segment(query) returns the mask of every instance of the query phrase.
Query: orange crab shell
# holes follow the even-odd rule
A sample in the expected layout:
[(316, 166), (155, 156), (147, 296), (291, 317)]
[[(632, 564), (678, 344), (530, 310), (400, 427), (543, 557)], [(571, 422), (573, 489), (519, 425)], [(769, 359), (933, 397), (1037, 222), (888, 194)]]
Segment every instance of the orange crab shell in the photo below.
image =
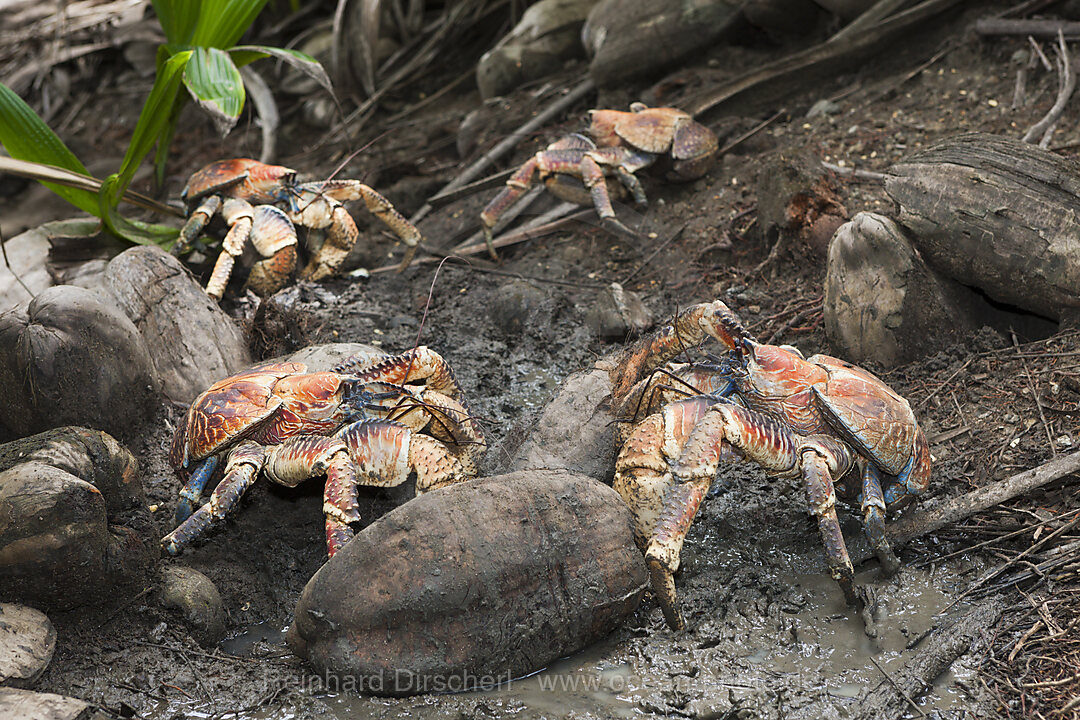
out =
[(704, 175), (712, 165), (718, 149), (718, 140), (713, 132), (693, 119), (688, 113), (672, 107), (650, 108), (635, 102), (629, 112), (612, 110), (591, 110), (589, 132), (600, 147), (607, 147), (623, 144), (657, 155), (669, 154), (673, 162), (672, 174), (677, 179), (689, 180)]
[(296, 175), (296, 171), (284, 166), (268, 165), (253, 159), (243, 158), (236, 158), (212, 162), (190, 176), (180, 196), (183, 202), (190, 203), (212, 193), (227, 190), (228, 195), (258, 203), (271, 203), (277, 200), (278, 196), (272, 192)]
[[(241, 438), (251, 437), (267, 444), (277, 444), (289, 435), (309, 431), (314, 432), (341, 424), (340, 396), (342, 376), (332, 372), (306, 373), (307, 366), (301, 363), (268, 363), (237, 373), (214, 384), (195, 399), (174, 436), (170, 451), (170, 463), (179, 471), (183, 471), (193, 461), (198, 461), (215, 454)], [(273, 416), (273, 422), (264, 423)]]

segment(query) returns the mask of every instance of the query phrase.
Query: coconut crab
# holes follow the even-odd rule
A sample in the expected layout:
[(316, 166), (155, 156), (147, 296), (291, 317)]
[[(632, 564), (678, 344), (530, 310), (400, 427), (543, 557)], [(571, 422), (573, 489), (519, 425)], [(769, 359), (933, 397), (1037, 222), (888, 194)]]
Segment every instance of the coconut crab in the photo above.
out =
[[(895, 572), (900, 565), (885, 536), (885, 514), (901, 509), (927, 488), (932, 464), (927, 441), (907, 401), (869, 372), (836, 358), (820, 354), (806, 358), (794, 347), (757, 344), (726, 304), (716, 301), (689, 308), (652, 339), (642, 340), (620, 363), (614, 395), (618, 417), (634, 419), (643, 408), (650, 416), (620, 433), (626, 439), (617, 458), (614, 486), (633, 511), (635, 537), (647, 560), (653, 589), (669, 626), (679, 630), (685, 626), (677, 605), (674, 580), (685, 535), (722, 462), (751, 460), (776, 477), (801, 477), (824, 544), (831, 576), (838, 582), (849, 604), (858, 604), (852, 566), (835, 512), (836, 491), (860, 504), (865, 532), (886, 576)], [(712, 337), (727, 350), (725, 356), (703, 364), (671, 366), (663, 373), (652, 373), (685, 348)]]
[[(328, 556), (333, 556), (353, 535), (349, 524), (358, 521), (357, 485), (398, 486), (416, 472), (418, 493), (467, 479), (476, 475), (476, 459), (486, 446), (482, 432), (464, 405), (461, 388), (444, 358), (424, 346), (395, 356), (353, 356), (325, 372), (309, 372), (306, 364), (293, 362), (264, 363), (221, 380), (196, 398), (174, 435), (169, 460), (185, 482), (175, 514), (179, 526), (161, 540), (164, 550), (175, 555), (236, 507), (242, 495), (261, 473), (273, 481), (292, 488), (307, 478), (325, 474), (324, 507)], [(224, 464), (224, 474), (207, 503), (192, 512), (217, 465)]]
[[(666, 178), (670, 181), (689, 181), (703, 176), (711, 167), (718, 149), (718, 140), (714, 133), (681, 110), (669, 107), (655, 108), (637, 102), (631, 104), (629, 112), (605, 109), (589, 111), (587, 134), (571, 134), (553, 143), (529, 159), (506, 182), (506, 186), (481, 212), (481, 220), (489, 252), (493, 258), (497, 257), (492, 241), (492, 230), (501, 215), (532, 185), (537, 174), (553, 194), (570, 202), (593, 205), (602, 221), (623, 232), (633, 234), (615, 216), (606, 180), (607, 176), (615, 176), (640, 206), (647, 205), (647, 198), (635, 173), (664, 159), (668, 160)], [(579, 179), (581, 184), (569, 182), (571, 178)]]
[(410, 264), (421, 238), (420, 232), (394, 209), (390, 202), (370, 187), (355, 180), (297, 181), (297, 171), (281, 166), (269, 165), (250, 159), (229, 159), (210, 163), (190, 177), (181, 195), (190, 215), (172, 252), (179, 254), (187, 252), (211, 218), (220, 211), (229, 228), (206, 289), (208, 295), (219, 300), (222, 296), (237, 258), (241, 257), (249, 241), (261, 257), (252, 268), (246, 285), (259, 295), (269, 295), (283, 287), (296, 267), (298, 241), (294, 224), (327, 231), (325, 239), (299, 276), (314, 281), (332, 275), (343, 262), (356, 241), (359, 231), (342, 203), (363, 199), (368, 210), (389, 227), (408, 246), (399, 270), (403, 270)]

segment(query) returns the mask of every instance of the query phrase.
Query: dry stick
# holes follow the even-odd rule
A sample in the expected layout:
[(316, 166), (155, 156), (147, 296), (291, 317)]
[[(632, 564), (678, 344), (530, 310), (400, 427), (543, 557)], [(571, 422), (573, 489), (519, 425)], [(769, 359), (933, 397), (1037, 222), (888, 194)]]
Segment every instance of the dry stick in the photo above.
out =
[[(466, 169), (437, 193), (438, 195), (462, 186), (478, 177), (497, 160), (514, 149), (519, 143), (554, 117), (581, 99), (595, 88), (594, 83), (590, 80), (585, 80), (561, 98), (554, 102), (497, 144)], [(426, 203), (409, 220), (415, 225), (433, 209), (431, 203)]]
[(506, 179), (518, 171), (515, 167), (504, 170), (467, 184), (452, 190), (443, 190), (428, 199), (428, 203), (437, 208), (482, 190), (503, 185)]
[(826, 169), (848, 179), (864, 180), (883, 184), (888, 176), (886, 173), (844, 167), (831, 163), (822, 161), (821, 165)]
[(926, 715), (899, 683), (881, 666), (872, 655), (867, 657), (878, 670), (889, 682), (907, 703), (918, 713), (920, 717), (926, 717)]
[[(500, 232), (504, 229), (523, 213), (539, 198), (543, 191), (543, 185), (532, 188), (501, 216), (496, 224), (492, 229), (493, 233)], [(484, 239), (484, 231), (477, 231), (451, 249), (451, 252), (457, 252), (463, 247), (467, 247)]]
[(1054, 38), (1062, 34), (1067, 38), (1072, 39), (1080, 38), (1080, 22), (1073, 22), (1049, 19), (1023, 19), (981, 18), (974, 23), (973, 28), (976, 34), (987, 36), (1001, 36), (1005, 35), (1030, 36), (1044, 38)]
[[(545, 235), (563, 228), (576, 221), (581, 220), (593, 213), (593, 209), (582, 209), (570, 215), (551, 221), (552, 218), (581, 206), (569, 203), (565, 203), (533, 220), (529, 227), (495, 238), (493, 244), (497, 249)], [(472, 255), (487, 251), (487, 243), (479, 243), (462, 248), (455, 252), (454, 256)], [(369, 274), (381, 274), (397, 270), (400, 264), (394, 264), (372, 269)], [(429, 264), (442, 261), (443, 257), (426, 257), (417, 259), (413, 264)]]
[(1048, 147), (1053, 130), (1076, 86), (1076, 75), (1073, 70), (1063, 35), (1059, 33), (1057, 49), (1061, 75), (1059, 86), (1059, 92), (1054, 104), (1044, 118), (1031, 127), (1022, 138), (1024, 142), (1031, 142), (1037, 137), (1041, 135), (1040, 147)]
[(899, 10), (911, 4), (911, 0), (879, 0), (875, 4), (864, 11), (830, 38), (829, 42), (835, 43), (842, 42), (848, 38), (870, 29)]
[(961, 0), (925, 0), (917, 5), (899, 13), (854, 36), (841, 37), (838, 41), (831, 40), (766, 64), (755, 71), (742, 75), (688, 104), (686, 108), (692, 115), (699, 115), (751, 89), (772, 81), (804, 74), (810, 70), (860, 53), (871, 52), (884, 42), (956, 4)]
[(891, 720), (904, 715), (911, 698), (921, 696), (946, 669), (960, 656), (969, 650), (973, 641), (986, 629), (994, 625), (1004, 612), (1003, 604), (997, 600), (990, 600), (975, 606), (947, 624), (939, 625), (932, 633), (924, 648), (908, 661), (887, 682), (883, 681), (868, 693), (853, 716), (872, 720), (885, 719)]
[[(1028, 388), (1036, 405), (1040, 418), (1047, 436), (1048, 442), (1052, 455), (1056, 457), (1058, 454), (1054, 445), (1052, 433), (1043, 411), (1042, 405), (1039, 399), (1030, 368), (1025, 357), (1021, 356), (1021, 361), (1025, 371)], [(1012, 342), (1014, 347), (1018, 348), (1018, 342), (1015, 333), (1011, 333)]]
[[(1026, 470), (1001, 481), (982, 487), (952, 499), (936, 502), (929, 501), (921, 506), (918, 512), (891, 523), (885, 532), (891, 543), (902, 544), (913, 539), (936, 531), (950, 524), (1004, 502), (1066, 476), (1080, 471), (1080, 451), (1067, 455), (1062, 455), (1040, 466)], [(867, 550), (864, 557), (869, 558), (871, 553)]]

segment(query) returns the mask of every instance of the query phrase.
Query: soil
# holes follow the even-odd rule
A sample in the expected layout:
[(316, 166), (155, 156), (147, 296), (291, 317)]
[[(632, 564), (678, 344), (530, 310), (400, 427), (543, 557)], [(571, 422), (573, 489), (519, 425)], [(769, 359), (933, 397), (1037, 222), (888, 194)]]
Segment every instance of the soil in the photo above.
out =
[[(258, 483), (234, 519), (174, 562), (198, 569), (214, 581), (223, 596), (229, 639), (219, 646), (202, 646), (181, 618), (159, 607), (152, 590), (119, 598), (113, 606), (55, 614), (58, 650), (38, 689), (82, 697), (126, 716), (282, 718), (349, 717), (529, 718), (550, 717), (845, 717), (858, 712), (859, 697), (918, 650), (920, 638), (994, 557), (953, 551), (970, 545), (963, 526), (903, 548), (901, 573), (884, 581), (871, 561), (859, 568), (859, 580), (876, 587), (881, 603), (873, 639), (827, 575), (817, 533), (797, 483), (772, 481), (753, 467), (737, 467), (716, 482), (690, 533), (677, 583), (691, 629), (671, 633), (650, 598), (609, 641), (532, 676), (486, 692), (389, 699), (333, 691), (287, 652), (281, 638), (304, 583), (324, 560), (320, 487), (310, 482), (293, 491)], [(618, 236), (587, 222), (503, 250), (497, 266), (480, 257), (414, 266), (405, 272), (345, 277), (288, 291), (269, 322), (249, 297), (227, 297), (225, 307), (252, 330), (253, 345), (264, 358), (315, 342), (364, 341), (397, 353), (423, 342), (448, 357), (490, 439), (485, 472), (500, 472), (508, 458), (507, 438), (519, 437), (565, 377), (622, 345), (598, 338), (585, 319), (612, 281), (637, 294), (659, 321), (691, 303), (720, 298), (732, 306), (759, 340), (796, 345), (807, 354), (831, 351), (822, 326), (823, 247), (791, 240), (772, 264), (759, 271), (777, 237), (758, 217), (761, 171), (777, 153), (809, 153), (822, 161), (874, 171), (939, 138), (968, 129), (1019, 136), (1053, 104), (1058, 79), (1038, 66), (1028, 72), (1027, 101), (1013, 107), (1016, 72), (1030, 57), (1027, 39), (981, 39), (963, 32), (974, 12), (830, 80), (811, 83), (779, 102), (701, 119), (728, 140), (779, 113), (771, 123), (726, 154), (706, 178), (681, 186), (646, 178), (647, 212), (619, 205), (618, 214), (641, 238)], [(1051, 392), (1061, 353), (1077, 351), (1077, 333), (1042, 321), (1037, 337), (988, 328), (921, 361), (878, 374), (909, 399), (932, 444), (935, 466), (930, 494), (958, 493), (1032, 467), (1077, 444), (1075, 392), (1064, 384), (1042, 415), (1035, 399)], [(367, 148), (344, 168), (343, 176), (364, 178), (409, 215), (472, 160), (581, 78), (580, 64), (548, 82), (485, 106), (473, 147), (460, 157), (456, 148), (460, 123), (482, 101), (464, 84), (442, 103), (395, 121), (372, 118), (354, 142)], [(784, 52), (761, 39), (743, 47), (719, 48), (656, 85), (629, 85), (594, 97), (519, 146), (506, 168), (574, 128), (587, 107), (623, 108), (632, 100), (677, 105), (687, 94)], [(159, 420), (135, 444), (159, 534), (169, 531), (178, 485), (166, 462), (167, 446), (183, 408), (162, 406)], [(259, 130), (240, 128), (225, 143), (214, 139), (209, 122), (191, 110), (175, 145), (168, 196), (177, 197), (185, 176), (211, 159), (258, 153)], [(979, 679), (977, 652), (959, 661), (917, 704), (948, 719), (1008, 712)], [(66, 131), (75, 146), (104, 165), (120, 156), (127, 117), (87, 110)], [(448, 248), (478, 229), (478, 213), (495, 190), (485, 190), (434, 211), (420, 226), (431, 245)], [(336, 144), (308, 150), (319, 135), (298, 122), (285, 126), (279, 147), (298, 150), (277, 160), (317, 175), (331, 172), (349, 151)], [(847, 212), (892, 210), (880, 184), (836, 178), (835, 188)], [(371, 268), (394, 263), (401, 251), (362, 216), (363, 232), (353, 265)], [(361, 513), (367, 523), (409, 497), (405, 491), (363, 493)], [(1080, 142), (1073, 103), (1050, 144), (1074, 149)], [(0, 203), (8, 237), (20, 229), (21, 193)], [(1028, 501), (1057, 513), (1064, 490)], [(858, 518), (845, 512), (845, 535), (858, 543)], [(53, 216), (27, 215), (27, 224), (65, 217), (60, 207)], [(810, 117), (806, 111), (825, 99), (830, 111)], [(1000, 6), (980, 2), (978, 16)]]

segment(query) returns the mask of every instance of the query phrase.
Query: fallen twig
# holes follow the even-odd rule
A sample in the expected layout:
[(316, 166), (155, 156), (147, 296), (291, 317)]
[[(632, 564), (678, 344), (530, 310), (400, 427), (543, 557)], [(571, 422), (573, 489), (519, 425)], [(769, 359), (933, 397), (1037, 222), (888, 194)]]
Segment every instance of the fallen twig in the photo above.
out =
[(950, 622), (940, 624), (932, 633), (924, 648), (894, 673), (871, 690), (863, 700), (859, 709), (852, 715), (861, 718), (895, 718), (904, 715), (908, 705), (915, 707), (913, 699), (921, 696), (946, 669), (960, 656), (967, 652), (983, 630), (994, 625), (1004, 612), (1003, 604), (997, 600), (990, 600), (975, 606), (956, 617)]
[(891, 542), (901, 544), (916, 538), (936, 531), (950, 524), (1043, 486), (1055, 480), (1080, 471), (1080, 451), (1066, 455), (1062, 455), (1040, 466), (1023, 471), (1006, 479), (977, 489), (955, 498), (935, 503), (928, 502), (921, 506), (918, 512), (900, 519), (888, 526), (886, 533)]
[(977, 20), (973, 25), (974, 33), (985, 36), (1028, 36), (1044, 38), (1054, 38), (1062, 35), (1067, 39), (1075, 39), (1080, 38), (1080, 22), (1049, 19), (1011, 19), (990, 17)]
[[(757, 69), (732, 80), (687, 103), (686, 109), (693, 115), (700, 115), (751, 90), (782, 79), (798, 77), (804, 81), (811, 70), (822, 69), (834, 63), (880, 50), (886, 42), (900, 35), (914, 26), (950, 8), (961, 0), (925, 0), (917, 5), (896, 14), (854, 35), (841, 31), (837, 40), (832, 39), (807, 49), (766, 64)], [(877, 14), (881, 2), (865, 12)]]
[(1057, 64), (1060, 75), (1058, 95), (1053, 105), (1044, 117), (1030, 128), (1021, 139), (1026, 142), (1033, 142), (1036, 137), (1040, 137), (1039, 146), (1044, 148), (1048, 147), (1054, 129), (1076, 87), (1076, 75), (1068, 54), (1063, 34), (1059, 33), (1057, 47)]
[[(504, 247), (555, 232), (576, 221), (582, 220), (594, 212), (592, 209), (584, 209), (562, 218), (565, 213), (581, 206), (570, 203), (563, 203), (547, 213), (539, 216), (527, 226), (514, 232), (505, 234), (494, 239), (493, 246), (497, 248)], [(466, 256), (488, 251), (486, 243), (480, 242), (457, 249), (453, 256)], [(395, 264), (372, 269), (369, 274), (381, 274), (397, 270), (400, 265)], [(442, 261), (444, 257), (424, 257), (416, 260), (413, 264), (429, 264)]]

